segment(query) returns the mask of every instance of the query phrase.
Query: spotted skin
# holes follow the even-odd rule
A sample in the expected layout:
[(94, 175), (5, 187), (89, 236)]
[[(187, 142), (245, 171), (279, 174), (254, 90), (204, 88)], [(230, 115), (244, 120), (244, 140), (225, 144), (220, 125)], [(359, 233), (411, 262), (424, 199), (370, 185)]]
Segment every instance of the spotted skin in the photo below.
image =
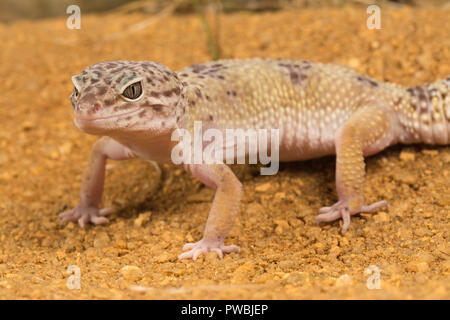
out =
[[(103, 191), (105, 164), (107, 159), (121, 160), (136, 157), (168, 163), (174, 143), (170, 138), (174, 129), (181, 128), (192, 132), (195, 121), (202, 121), (203, 128), (228, 129), (280, 129), (280, 161), (301, 160), (336, 154), (336, 183), (339, 200), (334, 206), (320, 208), (316, 223), (343, 219), (342, 233), (350, 226), (350, 216), (362, 212), (371, 212), (388, 205), (384, 200), (371, 204), (365, 204), (363, 194), (365, 170), (364, 157), (374, 154), (396, 143), (450, 144), (450, 77), (430, 84), (408, 88), (390, 83), (379, 82), (345, 67), (287, 59), (256, 59), (224, 60), (194, 65), (175, 72), (162, 65), (152, 62), (119, 61), (99, 63), (89, 67), (79, 75), (72, 77), (75, 87), (71, 99), (75, 114), (75, 124), (84, 132), (103, 136), (93, 147), (83, 179), (79, 204), (73, 209), (60, 214), (61, 221), (78, 221), (82, 227), (87, 223), (101, 224), (108, 221), (105, 216), (113, 210), (98, 208)], [(195, 258), (209, 251), (215, 251), (221, 258), (225, 252), (235, 252), (240, 249), (235, 245), (225, 246), (224, 241), (238, 212), (243, 186), (225, 164), (193, 164), (184, 166), (188, 172), (216, 191), (202, 241), (185, 245), (181, 258)], [(141, 82), (142, 95), (133, 100), (123, 96), (124, 89), (134, 82)]]

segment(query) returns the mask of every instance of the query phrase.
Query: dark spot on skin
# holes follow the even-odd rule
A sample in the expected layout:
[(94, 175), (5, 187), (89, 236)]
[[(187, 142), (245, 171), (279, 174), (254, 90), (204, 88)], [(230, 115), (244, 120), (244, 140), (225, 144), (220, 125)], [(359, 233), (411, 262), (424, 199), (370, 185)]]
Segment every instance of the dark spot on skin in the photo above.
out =
[(291, 72), (290, 75), (291, 80), (293, 83), (297, 83), (299, 79), (299, 77), (297, 73)]
[(208, 121), (213, 121), (213, 116), (211, 115), (209, 115), (208, 119), (210, 120)]
[(99, 79), (91, 79), (91, 84), (95, 84), (95, 83), (99, 82)]
[(190, 106), (194, 107), (196, 104), (194, 100), (191, 100), (190, 102)]
[(105, 107), (106, 106), (112, 106), (110, 105), (114, 104), (114, 100), (112, 99), (108, 99), (104, 100)]
[(184, 73), (180, 74), (181, 77), (188, 77), (188, 74)]
[(94, 103), (96, 99), (96, 95), (93, 94), (93, 93), (89, 93), (85, 95), (81, 98), (80, 102), (83, 101), (83, 102), (92, 104)]
[(153, 97), (158, 98), (160, 95), (160, 93), (158, 92), (152, 91), (150, 95)]
[(143, 111), (139, 112), (138, 116), (140, 117), (138, 118), (143, 118), (145, 116), (146, 112), (146, 110), (141, 110)]
[(87, 87), (85, 90), (84, 88), (84, 93), (88, 93), (88, 92), (92, 91), (93, 87), (91, 86)]
[(115, 111), (122, 110), (127, 110), (131, 108), (133, 108), (133, 104), (129, 103), (126, 103), (126, 104), (119, 106), (115, 107), (114, 109)]
[(194, 66), (190, 66), (192, 67), (192, 71), (195, 73), (199, 73), (205, 69), (206, 69), (206, 66), (204, 65), (192, 65)]
[(196, 94), (198, 98), (202, 98), (202, 96), (201, 92), (198, 88), (195, 90), (195, 94)]
[(173, 90), (166, 90), (168, 91), (164, 91), (163, 94), (164, 96), (168, 97), (172, 96), (173, 92)]
[(199, 75), (198, 77), (199, 79), (203, 79), (206, 78), (202, 75)]
[(228, 95), (232, 94), (231, 93), (229, 90), (225, 93)]
[(131, 116), (127, 116), (125, 119), (128, 121), (132, 119), (132, 117)]
[(209, 102), (211, 100), (209, 96), (207, 94), (205, 97)]
[(394, 102), (394, 106), (398, 106), (402, 101), (402, 98), (400, 97)]
[(118, 64), (112, 63), (108, 63), (106, 66), (107, 69), (112, 69), (118, 66), (116, 65)]
[(184, 86), (187, 86), (189, 84), (186, 82), (182, 82), (183, 87)]
[(162, 128), (163, 127), (167, 126), (166, 125), (166, 124), (163, 120), (161, 123)]
[(93, 73), (97, 75), (97, 76), (99, 79), (102, 75), (103, 74), (99, 71), (93, 71)]
[(122, 76), (118, 76), (120, 77), (116, 79), (116, 83), (120, 83), (121, 81), (125, 76), (125, 74), (120, 75)]
[(237, 96), (237, 93), (233, 90), (232, 89), (232, 94), (233, 96)]
[(107, 92), (107, 88), (103, 86), (101, 87), (99, 87), (97, 91), (98, 96), (99, 95), (103, 95)]
[(145, 101), (143, 102), (138, 106), (142, 108), (150, 107), (154, 106), (148, 101)]
[(373, 87), (378, 87), (378, 83), (375, 81), (369, 78), (363, 76), (359, 76), (358, 75), (357, 80), (361, 82), (366, 83)]
[(225, 80), (225, 77), (221, 75), (219, 75), (216, 77), (222, 80)]
[(111, 83), (111, 79), (104, 79), (105, 84), (110, 85)]
[(122, 66), (118, 68), (111, 71), (111, 72), (116, 73), (117, 73), (127, 68), (126, 66)]
[(178, 87), (177, 87), (173, 89), (173, 92), (177, 95), (179, 95), (181, 91), (182, 90)]
[(311, 68), (311, 63), (307, 61), (303, 61), (303, 66), (301, 67), (305, 70)]
[(178, 123), (180, 119), (180, 116), (177, 116), (176, 119), (177, 124)]
[(164, 81), (169, 81), (169, 79), (165, 74), (163, 77)]
[(213, 65), (212, 64), (212, 68), (221, 68), (222, 66), (223, 65), (218, 63)]
[(162, 111), (162, 110), (164, 106), (164, 105), (159, 104), (155, 104), (150, 107), (154, 108), (152, 109), (158, 112)]

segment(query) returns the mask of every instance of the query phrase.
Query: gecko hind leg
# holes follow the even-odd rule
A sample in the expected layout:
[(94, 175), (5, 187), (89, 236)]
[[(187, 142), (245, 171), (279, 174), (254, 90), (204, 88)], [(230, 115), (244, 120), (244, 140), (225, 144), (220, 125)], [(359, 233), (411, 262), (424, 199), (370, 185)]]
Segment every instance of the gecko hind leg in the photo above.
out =
[(341, 231), (343, 235), (347, 230), (350, 225), (350, 216), (355, 215), (359, 213), (367, 213), (374, 212), (378, 209), (384, 207), (389, 208), (387, 201), (384, 200), (373, 203), (369, 205), (363, 205), (359, 211), (351, 212), (347, 203), (343, 200), (337, 202), (337, 203), (330, 207), (323, 207), (319, 210), (319, 214), (314, 221), (315, 223), (328, 222), (334, 221), (340, 218), (344, 219), (343, 220), (343, 225)]
[(336, 187), (339, 199), (337, 203), (330, 207), (324, 207), (319, 210), (319, 215), (315, 218), (315, 223), (332, 221), (343, 218), (342, 235), (346, 232), (350, 224), (350, 217), (358, 213), (365, 212), (372, 212), (382, 207), (387, 207), (387, 201), (381, 201), (368, 205), (364, 205), (363, 188), (365, 173), (365, 166), (364, 157), (378, 152), (390, 145), (394, 138), (391, 122), (391, 118), (385, 104), (381, 101), (368, 103), (367, 106), (361, 108), (350, 117), (336, 133), (335, 137), (336, 155)]

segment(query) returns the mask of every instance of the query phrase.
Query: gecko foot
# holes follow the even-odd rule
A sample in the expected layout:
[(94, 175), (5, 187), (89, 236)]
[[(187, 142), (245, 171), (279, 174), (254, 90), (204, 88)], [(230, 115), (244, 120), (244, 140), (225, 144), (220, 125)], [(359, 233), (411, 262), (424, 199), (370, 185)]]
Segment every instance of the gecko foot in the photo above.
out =
[(350, 225), (350, 216), (363, 212), (373, 212), (382, 207), (389, 208), (388, 204), (385, 200), (374, 203), (370, 205), (365, 205), (361, 206), (359, 210), (350, 210), (349, 202), (345, 200), (341, 200), (330, 207), (322, 207), (319, 211), (319, 215), (315, 218), (314, 223), (326, 222), (330, 222), (342, 218), (343, 220), (343, 225), (341, 231), (344, 235)]
[(191, 258), (195, 261), (200, 254), (205, 254), (208, 252), (216, 252), (220, 258), (223, 258), (223, 253), (238, 252), (240, 251), (239, 247), (235, 245), (226, 246), (224, 245), (206, 241), (203, 239), (195, 243), (188, 243), (183, 246), (183, 251), (189, 250), (181, 254), (178, 258), (180, 259)]
[(59, 214), (58, 217), (62, 223), (66, 223), (70, 221), (77, 221), (82, 229), (88, 223), (92, 223), (96, 225), (108, 223), (109, 221), (105, 216), (115, 211), (113, 208), (106, 208), (100, 209), (92, 207), (86, 207), (76, 206), (75, 208)]

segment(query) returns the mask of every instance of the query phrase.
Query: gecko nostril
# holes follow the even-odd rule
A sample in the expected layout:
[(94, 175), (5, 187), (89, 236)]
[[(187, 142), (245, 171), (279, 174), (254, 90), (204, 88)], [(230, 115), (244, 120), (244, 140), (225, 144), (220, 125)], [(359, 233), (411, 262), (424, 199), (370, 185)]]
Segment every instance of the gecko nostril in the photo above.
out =
[(94, 106), (94, 112), (98, 112), (100, 108), (100, 104), (99, 103), (95, 103)]

